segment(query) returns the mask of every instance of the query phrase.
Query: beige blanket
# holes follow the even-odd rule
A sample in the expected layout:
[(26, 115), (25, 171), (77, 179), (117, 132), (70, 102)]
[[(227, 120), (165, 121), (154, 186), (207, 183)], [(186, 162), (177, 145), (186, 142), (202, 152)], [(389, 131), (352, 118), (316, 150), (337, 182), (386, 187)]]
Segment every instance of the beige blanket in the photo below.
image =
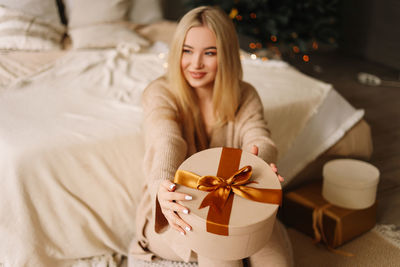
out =
[(9, 85), (19, 79), (36, 73), (41, 70), (48, 69), (53, 64), (61, 57), (68, 52), (64, 50), (56, 50), (54, 51), (33, 52), (19, 51), (0, 51), (0, 88), (5, 87)]

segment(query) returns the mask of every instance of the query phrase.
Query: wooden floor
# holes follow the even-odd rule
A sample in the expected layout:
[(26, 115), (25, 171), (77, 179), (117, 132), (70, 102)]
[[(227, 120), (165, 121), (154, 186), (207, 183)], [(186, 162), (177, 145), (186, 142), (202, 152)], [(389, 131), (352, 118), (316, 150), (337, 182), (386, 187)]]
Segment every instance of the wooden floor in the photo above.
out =
[(370, 162), (376, 166), (381, 171), (381, 178), (378, 189), (378, 201), (379, 205), (390, 205), (390, 208), (385, 209), (385, 214), (378, 212), (378, 221), (385, 223), (393, 223), (400, 227), (400, 88), (379, 86), (379, 87), (368, 86), (360, 84), (357, 79), (357, 72), (367, 72), (378, 76), (384, 80), (400, 80), (400, 72), (385, 66), (354, 57), (344, 55), (336, 51), (331, 51), (312, 54), (309, 62), (305, 62), (295, 57), (284, 57), (284, 59), (304, 73), (324, 81), (332, 84), (336, 90), (356, 108), (365, 110), (365, 119), (371, 126), (374, 150), (372, 157)]

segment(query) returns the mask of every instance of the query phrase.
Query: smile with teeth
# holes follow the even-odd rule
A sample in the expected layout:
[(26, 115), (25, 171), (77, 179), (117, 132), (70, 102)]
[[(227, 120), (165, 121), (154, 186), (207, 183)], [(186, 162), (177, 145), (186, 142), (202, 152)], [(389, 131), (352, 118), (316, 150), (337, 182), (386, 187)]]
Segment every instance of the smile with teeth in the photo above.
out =
[(190, 72), (192, 71), (189, 72), (192, 77), (192, 78), (196, 79), (200, 79), (203, 78), (206, 74), (206, 72)]

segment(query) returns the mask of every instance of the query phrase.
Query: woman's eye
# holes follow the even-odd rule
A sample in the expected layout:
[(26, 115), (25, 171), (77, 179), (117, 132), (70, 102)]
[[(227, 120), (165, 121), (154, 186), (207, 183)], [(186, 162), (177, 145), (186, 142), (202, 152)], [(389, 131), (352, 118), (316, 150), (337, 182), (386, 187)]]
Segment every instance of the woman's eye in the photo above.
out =
[(192, 53), (191, 52), (191, 50), (187, 49), (183, 49), (183, 51), (182, 52), (186, 54)]
[(208, 51), (204, 54), (208, 56), (213, 56), (217, 54), (215, 51)]

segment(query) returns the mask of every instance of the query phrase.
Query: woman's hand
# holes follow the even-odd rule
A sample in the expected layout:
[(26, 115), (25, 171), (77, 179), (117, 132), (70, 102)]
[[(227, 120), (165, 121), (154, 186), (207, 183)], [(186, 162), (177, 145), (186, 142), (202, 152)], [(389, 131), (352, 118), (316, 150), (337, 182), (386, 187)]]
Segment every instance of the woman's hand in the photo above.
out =
[(189, 209), (175, 202), (178, 200), (181, 201), (186, 200), (190, 200), (193, 198), (186, 194), (175, 192), (176, 186), (175, 184), (168, 180), (165, 180), (160, 183), (159, 189), (157, 195), (158, 199), (162, 212), (167, 220), (170, 226), (176, 230), (183, 235), (185, 235), (186, 231), (191, 231), (191, 226), (181, 219), (178, 213), (183, 212), (181, 213), (189, 214)]
[[(270, 163), (270, 166), (272, 169), (276, 174), (280, 182), (283, 182), (284, 180), (284, 179), (278, 172), (278, 170), (275, 164), (274, 163)], [(251, 152), (253, 154), (257, 156), (258, 156), (258, 147), (255, 145), (253, 145)]]

